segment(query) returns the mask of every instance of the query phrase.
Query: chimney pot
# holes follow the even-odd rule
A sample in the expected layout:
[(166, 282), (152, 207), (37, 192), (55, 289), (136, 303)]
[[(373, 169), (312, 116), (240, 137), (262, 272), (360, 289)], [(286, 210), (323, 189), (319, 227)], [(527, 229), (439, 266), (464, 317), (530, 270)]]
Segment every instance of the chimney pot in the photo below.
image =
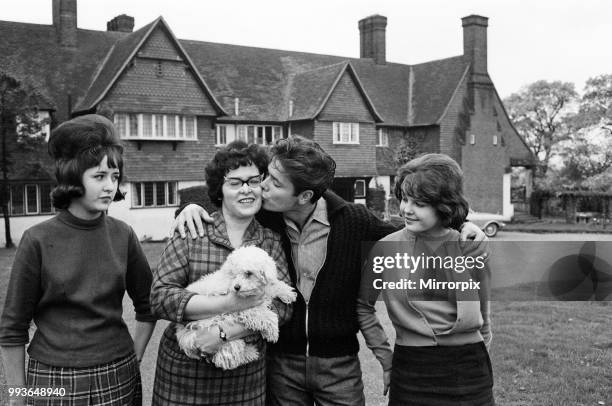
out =
[(113, 18), (113, 19), (107, 22), (107, 31), (125, 32), (129, 33), (133, 32), (134, 24), (134, 17), (129, 16), (125, 14), (123, 14)]
[(386, 31), (387, 19), (385, 16), (377, 15), (373, 15), (363, 19), (358, 22), (360, 33), (360, 58), (373, 58), (376, 64), (386, 64)]

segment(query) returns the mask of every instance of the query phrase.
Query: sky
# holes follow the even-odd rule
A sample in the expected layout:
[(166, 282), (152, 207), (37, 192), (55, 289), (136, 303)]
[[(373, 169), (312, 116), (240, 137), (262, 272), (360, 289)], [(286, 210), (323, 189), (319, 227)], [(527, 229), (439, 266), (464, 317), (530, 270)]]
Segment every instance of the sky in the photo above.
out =
[[(612, 1), (604, 0), (309, 0), (302, 1), (281, 0), (79, 0), (78, 5), (78, 27), (105, 31), (107, 21), (120, 14), (127, 14), (135, 18), (135, 30), (161, 16), (168, 22), (175, 36), (184, 39), (353, 57), (359, 57), (359, 41), (358, 20), (373, 14), (385, 15), (388, 20), (386, 35), (387, 61), (408, 64), (415, 64), (463, 54), (461, 18), (473, 14), (488, 17), (488, 63), (489, 73), (500, 95), (504, 98), (537, 80), (573, 82), (580, 94), (587, 78), (612, 73), (612, 54), (609, 41), (612, 37)], [(51, 24), (52, 0), (1, 0), (0, 20), (27, 22), (39, 24)]]

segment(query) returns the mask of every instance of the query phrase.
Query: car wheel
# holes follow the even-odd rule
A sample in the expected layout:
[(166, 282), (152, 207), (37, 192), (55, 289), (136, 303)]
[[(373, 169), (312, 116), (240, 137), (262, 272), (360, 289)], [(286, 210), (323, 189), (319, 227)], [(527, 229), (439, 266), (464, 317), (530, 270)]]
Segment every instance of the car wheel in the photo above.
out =
[(497, 224), (493, 223), (490, 223), (489, 225), (488, 223), (484, 229), (484, 232), (487, 237), (493, 237), (497, 234), (498, 230), (498, 228)]

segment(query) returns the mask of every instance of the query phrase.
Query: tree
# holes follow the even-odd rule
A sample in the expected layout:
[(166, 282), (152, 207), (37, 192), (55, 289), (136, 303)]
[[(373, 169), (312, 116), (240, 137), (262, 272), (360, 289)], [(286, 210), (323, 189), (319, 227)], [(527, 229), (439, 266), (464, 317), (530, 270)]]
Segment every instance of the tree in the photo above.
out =
[(582, 127), (590, 125), (595, 126), (599, 125), (603, 130), (608, 132), (608, 135), (612, 135), (612, 74), (607, 74), (588, 79), (586, 82), (583, 96), (580, 103), (580, 107), (578, 115), (580, 119), (579, 123)]
[(560, 172), (560, 176), (569, 187), (581, 189), (590, 189), (595, 188), (600, 189), (602, 185), (595, 179), (599, 179), (601, 174), (608, 172), (612, 167), (612, 140), (609, 133), (600, 124), (595, 124), (587, 127), (578, 129), (570, 135), (566, 141), (561, 142), (561, 147), (560, 155), (563, 160), (563, 167)]
[(0, 72), (0, 133), (2, 149), (0, 159), (0, 164), (2, 172), (2, 178), (0, 188), (0, 204), (4, 215), (6, 248), (13, 247), (13, 243), (10, 234), (10, 220), (8, 207), (10, 195), (9, 190), (9, 174), (20, 152), (26, 152), (31, 151), (44, 140), (44, 136), (40, 133), (42, 123), (38, 121), (38, 110), (37, 105), (40, 97), (35, 89), (4, 72)]
[(541, 80), (527, 86), (517, 93), (513, 94), (504, 100), (509, 115), (517, 130), (523, 137), (537, 159), (536, 176), (542, 178), (546, 177), (549, 161), (553, 154), (555, 145), (560, 141), (566, 138), (568, 134), (566, 120), (572, 111), (572, 104), (576, 101), (578, 96), (572, 83), (556, 81), (552, 82)]
[(580, 100), (578, 112), (567, 119), (569, 134), (567, 140), (561, 142), (560, 155), (563, 161), (563, 166), (559, 172), (560, 181), (567, 187), (582, 189), (594, 189), (607, 190), (610, 186), (609, 181), (612, 169), (612, 120), (612, 75), (602, 75), (587, 79), (583, 96)]

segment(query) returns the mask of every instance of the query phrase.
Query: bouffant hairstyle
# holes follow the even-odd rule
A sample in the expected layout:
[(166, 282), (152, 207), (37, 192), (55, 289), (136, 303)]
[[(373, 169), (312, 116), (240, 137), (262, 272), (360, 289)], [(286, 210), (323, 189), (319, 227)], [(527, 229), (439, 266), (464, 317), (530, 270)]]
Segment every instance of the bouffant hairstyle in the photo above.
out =
[(456, 161), (444, 154), (426, 154), (408, 162), (399, 169), (394, 189), (395, 196), (400, 200), (405, 197), (409, 197), (417, 201), (433, 206), (443, 226), (459, 230), (467, 217), (469, 206), (463, 194), (463, 173)]
[[(61, 124), (52, 131), (48, 145), (49, 154), (55, 159), (56, 169), (55, 173), (57, 185), (51, 192), (52, 204), (59, 209), (67, 209), (73, 199), (83, 196), (85, 191), (82, 181), (83, 174), (87, 169), (98, 166), (106, 156), (108, 167), (119, 169), (119, 183), (122, 183), (123, 161), (122, 157), (123, 149), (112, 122), (103, 116), (91, 114), (74, 118)], [(118, 201), (124, 198), (123, 194), (118, 190), (114, 197), (114, 201)]]
[(336, 164), (332, 157), (322, 149), (319, 144), (309, 139), (297, 135), (293, 135), (288, 138), (277, 140), (271, 149), (272, 160), (280, 163), (287, 174), (295, 190), (293, 195), (297, 195), (303, 191), (308, 190), (313, 190), (313, 195), (311, 199), (311, 203), (315, 203), (332, 184), (334, 179)]
[(243, 141), (233, 141), (217, 151), (211, 162), (206, 166), (205, 173), (208, 190), (208, 194), (212, 203), (219, 207), (221, 206), (223, 198), (222, 189), (224, 178), (230, 170), (236, 169), (242, 166), (255, 165), (263, 176), (267, 175), (267, 168), (269, 161), (267, 153), (263, 147), (255, 144), (249, 145)]

